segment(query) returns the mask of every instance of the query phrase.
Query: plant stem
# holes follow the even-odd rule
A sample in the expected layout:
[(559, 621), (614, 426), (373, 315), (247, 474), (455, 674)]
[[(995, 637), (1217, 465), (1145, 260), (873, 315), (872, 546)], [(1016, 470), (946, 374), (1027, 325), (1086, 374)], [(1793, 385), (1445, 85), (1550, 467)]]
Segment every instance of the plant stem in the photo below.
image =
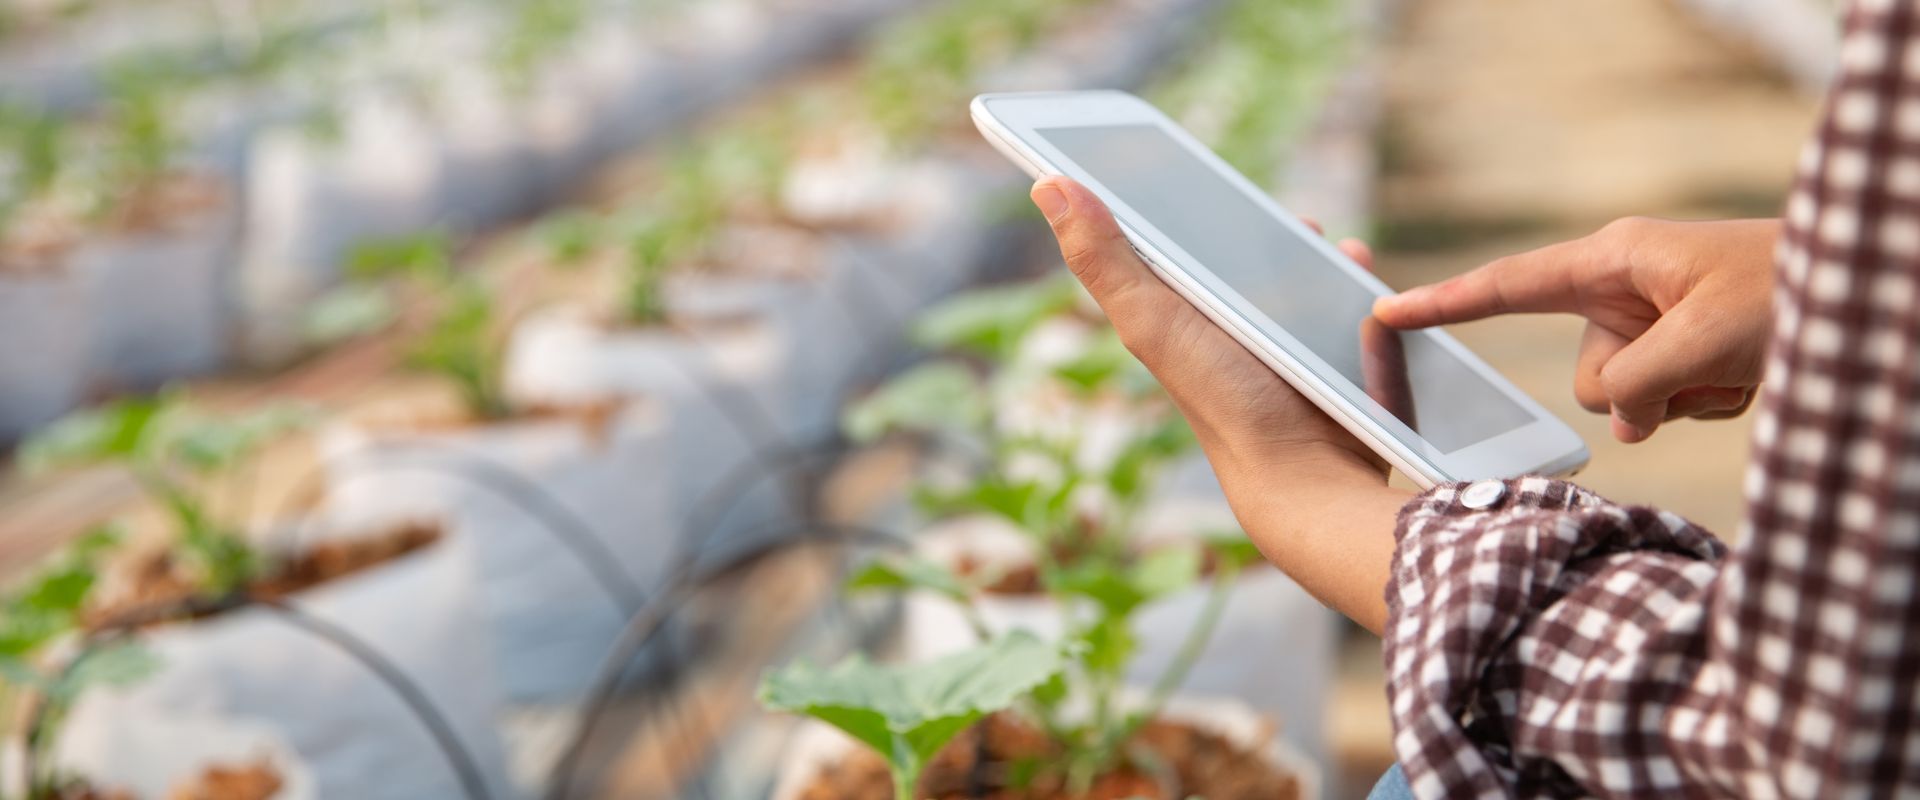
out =
[(894, 790), (895, 800), (915, 800), (917, 782), (920, 770), (917, 762), (909, 765), (901, 765), (894, 770)]
[(1217, 573), (1197, 624), (1191, 628), (1171, 664), (1155, 683), (1146, 707), (1128, 723), (1120, 740), (1123, 744), (1146, 722), (1157, 716), (1175, 691), (1179, 689), (1205, 649), (1222, 617), (1239, 572), (1238, 567), (1222, 567)]

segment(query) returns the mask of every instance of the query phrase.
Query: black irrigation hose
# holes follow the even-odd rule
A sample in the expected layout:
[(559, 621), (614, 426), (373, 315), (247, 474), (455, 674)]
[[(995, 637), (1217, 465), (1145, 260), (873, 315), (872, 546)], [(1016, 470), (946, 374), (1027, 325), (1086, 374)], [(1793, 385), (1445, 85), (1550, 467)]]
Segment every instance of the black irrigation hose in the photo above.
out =
[[(492, 795), (481, 775), (476, 761), (437, 706), (414, 681), (376, 649), (345, 628), (309, 614), (279, 600), (240, 595), (212, 606), (231, 610), (254, 604), (270, 609), (291, 626), (304, 631), (337, 648), (369, 671), (377, 681), (388, 687), (424, 727), (445, 759), (469, 800), (492, 800)], [(37, 774), (39, 740), (51, 702), (41, 695), (28, 714), (22, 772), (32, 781)], [(77, 652), (62, 667), (63, 678), (103, 646), (133, 635), (137, 628), (130, 625), (118, 625), (89, 635), (83, 639)]]
[(574, 783), (587, 745), (614, 695), (618, 692), (634, 656), (662, 629), (673, 613), (688, 597), (714, 579), (781, 550), (819, 538), (900, 546), (905, 540), (891, 532), (855, 525), (802, 521), (771, 526), (771, 533), (799, 530), (809, 535), (797, 540), (780, 536), (747, 547), (724, 562), (701, 572), (690, 571), (666, 587), (628, 621), (606, 656), (583, 705), (583, 715), (575, 731), (550, 771), (545, 797), (549, 800), (565, 800), (573, 796)]
[[(384, 444), (349, 455), (344, 463), (349, 470), (362, 463), (370, 468), (352, 471), (351, 478), (361, 478), (387, 470), (441, 471), (467, 479), (473, 485), (529, 515), (573, 556), (614, 605), (617, 613), (630, 614), (645, 602), (645, 594), (608, 547), (601, 533), (544, 489), (516, 471), (474, 452), (453, 452), (454, 461), (433, 457), (447, 454), (452, 448), (431, 449), (408, 444)], [(295, 545), (301, 538), (299, 534), (318, 522), (318, 518), (309, 518), (294, 530)], [(425, 456), (424, 460), (405, 460), (410, 456)]]
[[(846, 447), (837, 436), (830, 434), (810, 444), (785, 447), (764, 458), (750, 459), (735, 465), (691, 506), (684, 520), (674, 572), (678, 572), (695, 564), (703, 553), (701, 545), (716, 533), (735, 501), (772, 474), (822, 458), (832, 458), (844, 452)], [(789, 497), (801, 508), (800, 497)], [(796, 489), (789, 494), (802, 494)]]
[(492, 800), (492, 795), (480, 773), (476, 760), (459, 739), (449, 722), (422, 689), (394, 664), (372, 647), (346, 629), (277, 600), (259, 599), (258, 603), (276, 611), (290, 624), (338, 647), (352, 657), (390, 688), (423, 724), (446, 759), (469, 800)]

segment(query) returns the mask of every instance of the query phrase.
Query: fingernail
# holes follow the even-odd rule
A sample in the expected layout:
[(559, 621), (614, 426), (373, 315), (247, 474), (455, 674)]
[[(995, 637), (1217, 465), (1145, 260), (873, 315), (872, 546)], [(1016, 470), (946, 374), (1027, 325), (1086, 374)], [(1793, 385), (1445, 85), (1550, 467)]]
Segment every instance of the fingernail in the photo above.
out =
[(1644, 440), (1649, 437), (1649, 432), (1638, 426), (1623, 419), (1616, 412), (1611, 419), (1611, 427), (1615, 438), (1627, 443), (1636, 443)]
[(1062, 192), (1050, 184), (1043, 184), (1036, 187), (1032, 193), (1032, 200), (1050, 222), (1057, 222), (1068, 210), (1067, 200)]

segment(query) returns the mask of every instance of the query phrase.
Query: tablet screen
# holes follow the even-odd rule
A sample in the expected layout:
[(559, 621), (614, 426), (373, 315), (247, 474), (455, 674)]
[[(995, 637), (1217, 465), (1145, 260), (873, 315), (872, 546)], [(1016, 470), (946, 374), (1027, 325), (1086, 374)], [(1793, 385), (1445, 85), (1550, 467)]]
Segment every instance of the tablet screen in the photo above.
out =
[(1140, 124), (1041, 128), (1036, 132), (1238, 293), (1258, 312), (1286, 331), (1438, 450), (1449, 453), (1533, 422), (1533, 416), (1425, 332), (1392, 332), (1372, 319), (1369, 311), (1376, 295), (1159, 128)]

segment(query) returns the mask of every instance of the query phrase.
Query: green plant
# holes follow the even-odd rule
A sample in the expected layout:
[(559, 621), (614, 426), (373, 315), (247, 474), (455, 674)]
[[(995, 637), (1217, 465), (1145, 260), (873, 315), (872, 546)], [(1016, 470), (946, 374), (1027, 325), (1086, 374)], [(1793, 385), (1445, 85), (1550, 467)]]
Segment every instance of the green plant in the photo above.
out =
[(606, 221), (598, 216), (581, 210), (565, 210), (551, 215), (539, 222), (532, 231), (533, 238), (555, 265), (566, 267), (577, 266), (586, 260), (601, 244), (606, 235)]
[(643, 203), (626, 211), (627, 285), (623, 305), (624, 319), (634, 325), (648, 325), (663, 322), (667, 313), (661, 284), (672, 268), (706, 257), (714, 241), (736, 212), (755, 206), (769, 208), (783, 178), (788, 154), (775, 126), (761, 123), (736, 126), (706, 135), (697, 144), (682, 147), (667, 158), (658, 186)]
[(973, 80), (987, 65), (1030, 46), (1043, 31), (1086, 0), (972, 0), (942, 6), (934, 12), (907, 20), (881, 36), (858, 81), (863, 115), (894, 145), (917, 140), (952, 116), (952, 110), (974, 91)]
[(1080, 295), (1080, 288), (1070, 275), (1061, 273), (1038, 280), (972, 290), (955, 296), (924, 312), (913, 324), (911, 335), (916, 344), (936, 349), (966, 353), (1002, 364), (1012, 358), (1020, 341), (1043, 321), (1070, 311)]
[[(982, 512), (1000, 516), (1033, 537), (1043, 553), (1069, 558), (1123, 541), (1163, 465), (1193, 450), (1193, 434), (1149, 374), (1127, 353), (1109, 327), (1089, 325), (1087, 341), (1073, 357), (1029, 365), (1016, 357), (1027, 337), (1049, 319), (1074, 317), (1078, 292), (1070, 278), (1053, 277), (1029, 283), (982, 289), (958, 295), (925, 312), (912, 329), (917, 343), (947, 353), (897, 376), (844, 412), (841, 426), (855, 441), (868, 441), (895, 430), (928, 436), (973, 454), (971, 467), (960, 480), (927, 481), (915, 489), (923, 509), (939, 515)], [(1089, 458), (1085, 427), (1096, 412), (1124, 417), (1127, 434), (1118, 447), (1102, 447), (1102, 458)], [(1036, 394), (1065, 409), (1041, 425), (1021, 418), (1020, 408)], [(1102, 513), (1091, 517), (1076, 499), (1098, 494)]]
[(6, 174), (7, 183), (0, 186), (0, 239), (4, 239), (5, 232), (16, 210), (45, 196), (53, 190), (64, 171), (70, 132), (67, 123), (60, 117), (22, 106), (0, 104), (0, 174)]
[(504, 347), (494, 296), (480, 278), (456, 265), (451, 237), (440, 230), (364, 242), (348, 258), (349, 271), (356, 284), (334, 293), (308, 317), (310, 330), (332, 323), (342, 330), (355, 331), (354, 322), (381, 328), (398, 315), (403, 293), (424, 309), (423, 326), (406, 354), (410, 367), (445, 378), (455, 386), (467, 410), (478, 419), (491, 420), (511, 416), (512, 409), (500, 380)]
[(540, 64), (575, 38), (587, 25), (589, 8), (586, 0), (518, 0), (511, 8), (501, 38), (494, 46), (494, 62), (502, 83), (518, 93), (533, 89), (534, 72)]
[(108, 97), (107, 169), (103, 178), (110, 182), (104, 196), (127, 199), (138, 204), (172, 169), (183, 139), (174, 119), (175, 107), (185, 76), (184, 68), (167, 59), (144, 57), (115, 62), (105, 70), (105, 80)]
[[(1065, 756), (1057, 766), (1071, 790), (1082, 790), (1125, 757), (1124, 747), (1180, 684), (1210, 637), (1240, 570), (1259, 556), (1240, 536), (1139, 551), (1134, 544), (1134, 524), (1165, 465), (1194, 449), (1193, 434), (1143, 368), (1127, 353), (1109, 327), (1090, 328), (1073, 354), (1032, 363), (1024, 354), (1030, 335), (1049, 321), (1075, 319), (1077, 291), (1068, 280), (1058, 278), (967, 293), (928, 311), (915, 327), (917, 341), (961, 355), (930, 361), (898, 376), (849, 410), (843, 421), (851, 437), (863, 441), (890, 431), (911, 431), (973, 450), (958, 480), (928, 480), (916, 489), (921, 506), (933, 515), (986, 514), (1002, 518), (1030, 539), (1035, 579), (1060, 610), (1071, 657), (1060, 679), (1024, 697), (1020, 707), (1060, 746)], [(1198, 584), (1208, 562), (1214, 566), (1207, 601), (1170, 668), (1159, 676), (1146, 702), (1128, 706), (1121, 692), (1135, 649), (1135, 615), (1149, 603)], [(898, 558), (869, 565), (850, 579), (848, 588), (865, 591), (926, 590), (955, 602), (981, 637), (989, 633), (974, 603), (1000, 575), (956, 573), (950, 565)], [(1077, 422), (1098, 410), (1132, 420), (1122, 441), (1089, 460)], [(1037, 430), (1016, 423), (1009, 408), (1036, 392), (1068, 408)]]
[[(79, 537), (32, 575), (0, 594), (0, 719), (23, 721), (26, 704), (39, 697), (39, 720), (24, 744), (42, 753), (56, 739), (66, 712), (85, 690), (95, 686), (123, 686), (144, 678), (158, 666), (153, 654), (135, 643), (123, 641), (95, 645), (67, 664), (55, 663), (52, 654), (77, 639), (82, 631), (81, 617), (96, 582), (100, 563), (123, 538), (117, 529), (104, 526)], [(43, 760), (37, 774), (26, 776), (28, 797), (51, 797), (60, 780)]]
[(1348, 42), (1346, 7), (1335, 0), (1238, 0), (1220, 13), (1204, 48), (1196, 48), (1189, 63), (1149, 90), (1148, 97), (1190, 126), (1228, 162), (1247, 175), (1263, 182), (1277, 174), (1287, 153), (1281, 144), (1293, 138), (1321, 97)]
[[(1052, 680), (1035, 686), (1011, 704), (1032, 719), (1064, 753), (1056, 767), (1073, 793), (1084, 792), (1096, 778), (1120, 765), (1126, 746), (1145, 723), (1156, 717), (1183, 683), (1213, 635), (1240, 572), (1261, 557), (1244, 536), (1234, 535), (1193, 544), (1162, 547), (1136, 558), (1117, 550), (1050, 565), (1041, 571), (1041, 586), (1060, 606), (1068, 654), (1062, 670)], [(1203, 609), (1180, 643), (1171, 663), (1157, 678), (1142, 701), (1129, 704), (1124, 696), (1126, 673), (1137, 650), (1134, 617), (1147, 604), (1192, 587), (1202, 579), (1203, 564), (1210, 559), (1214, 568)], [(957, 605), (978, 639), (989, 640), (994, 636), (975, 602), (998, 575), (961, 575), (946, 566), (914, 557), (871, 563), (848, 579), (849, 591), (928, 591)]]
[(303, 409), (282, 405), (239, 414), (216, 413), (193, 406), (176, 392), (157, 396), (125, 399), (65, 417), (22, 447), (21, 464), (32, 473), (62, 466), (110, 464), (124, 468), (167, 513), (172, 521), (176, 556), (198, 589), (219, 597), (240, 588), (264, 566), (233, 523), (220, 518), (204, 487), (265, 442), (305, 424), (309, 416)]
[(1058, 677), (1063, 661), (1058, 647), (1018, 631), (969, 650), (921, 664), (901, 666), (875, 665), (856, 655), (827, 670), (800, 661), (765, 677), (760, 688), (760, 702), (772, 709), (805, 714), (837, 727), (884, 758), (893, 777), (896, 800), (913, 800), (918, 777), (924, 766), (948, 741), (986, 715), (1012, 706), (1018, 699)]

